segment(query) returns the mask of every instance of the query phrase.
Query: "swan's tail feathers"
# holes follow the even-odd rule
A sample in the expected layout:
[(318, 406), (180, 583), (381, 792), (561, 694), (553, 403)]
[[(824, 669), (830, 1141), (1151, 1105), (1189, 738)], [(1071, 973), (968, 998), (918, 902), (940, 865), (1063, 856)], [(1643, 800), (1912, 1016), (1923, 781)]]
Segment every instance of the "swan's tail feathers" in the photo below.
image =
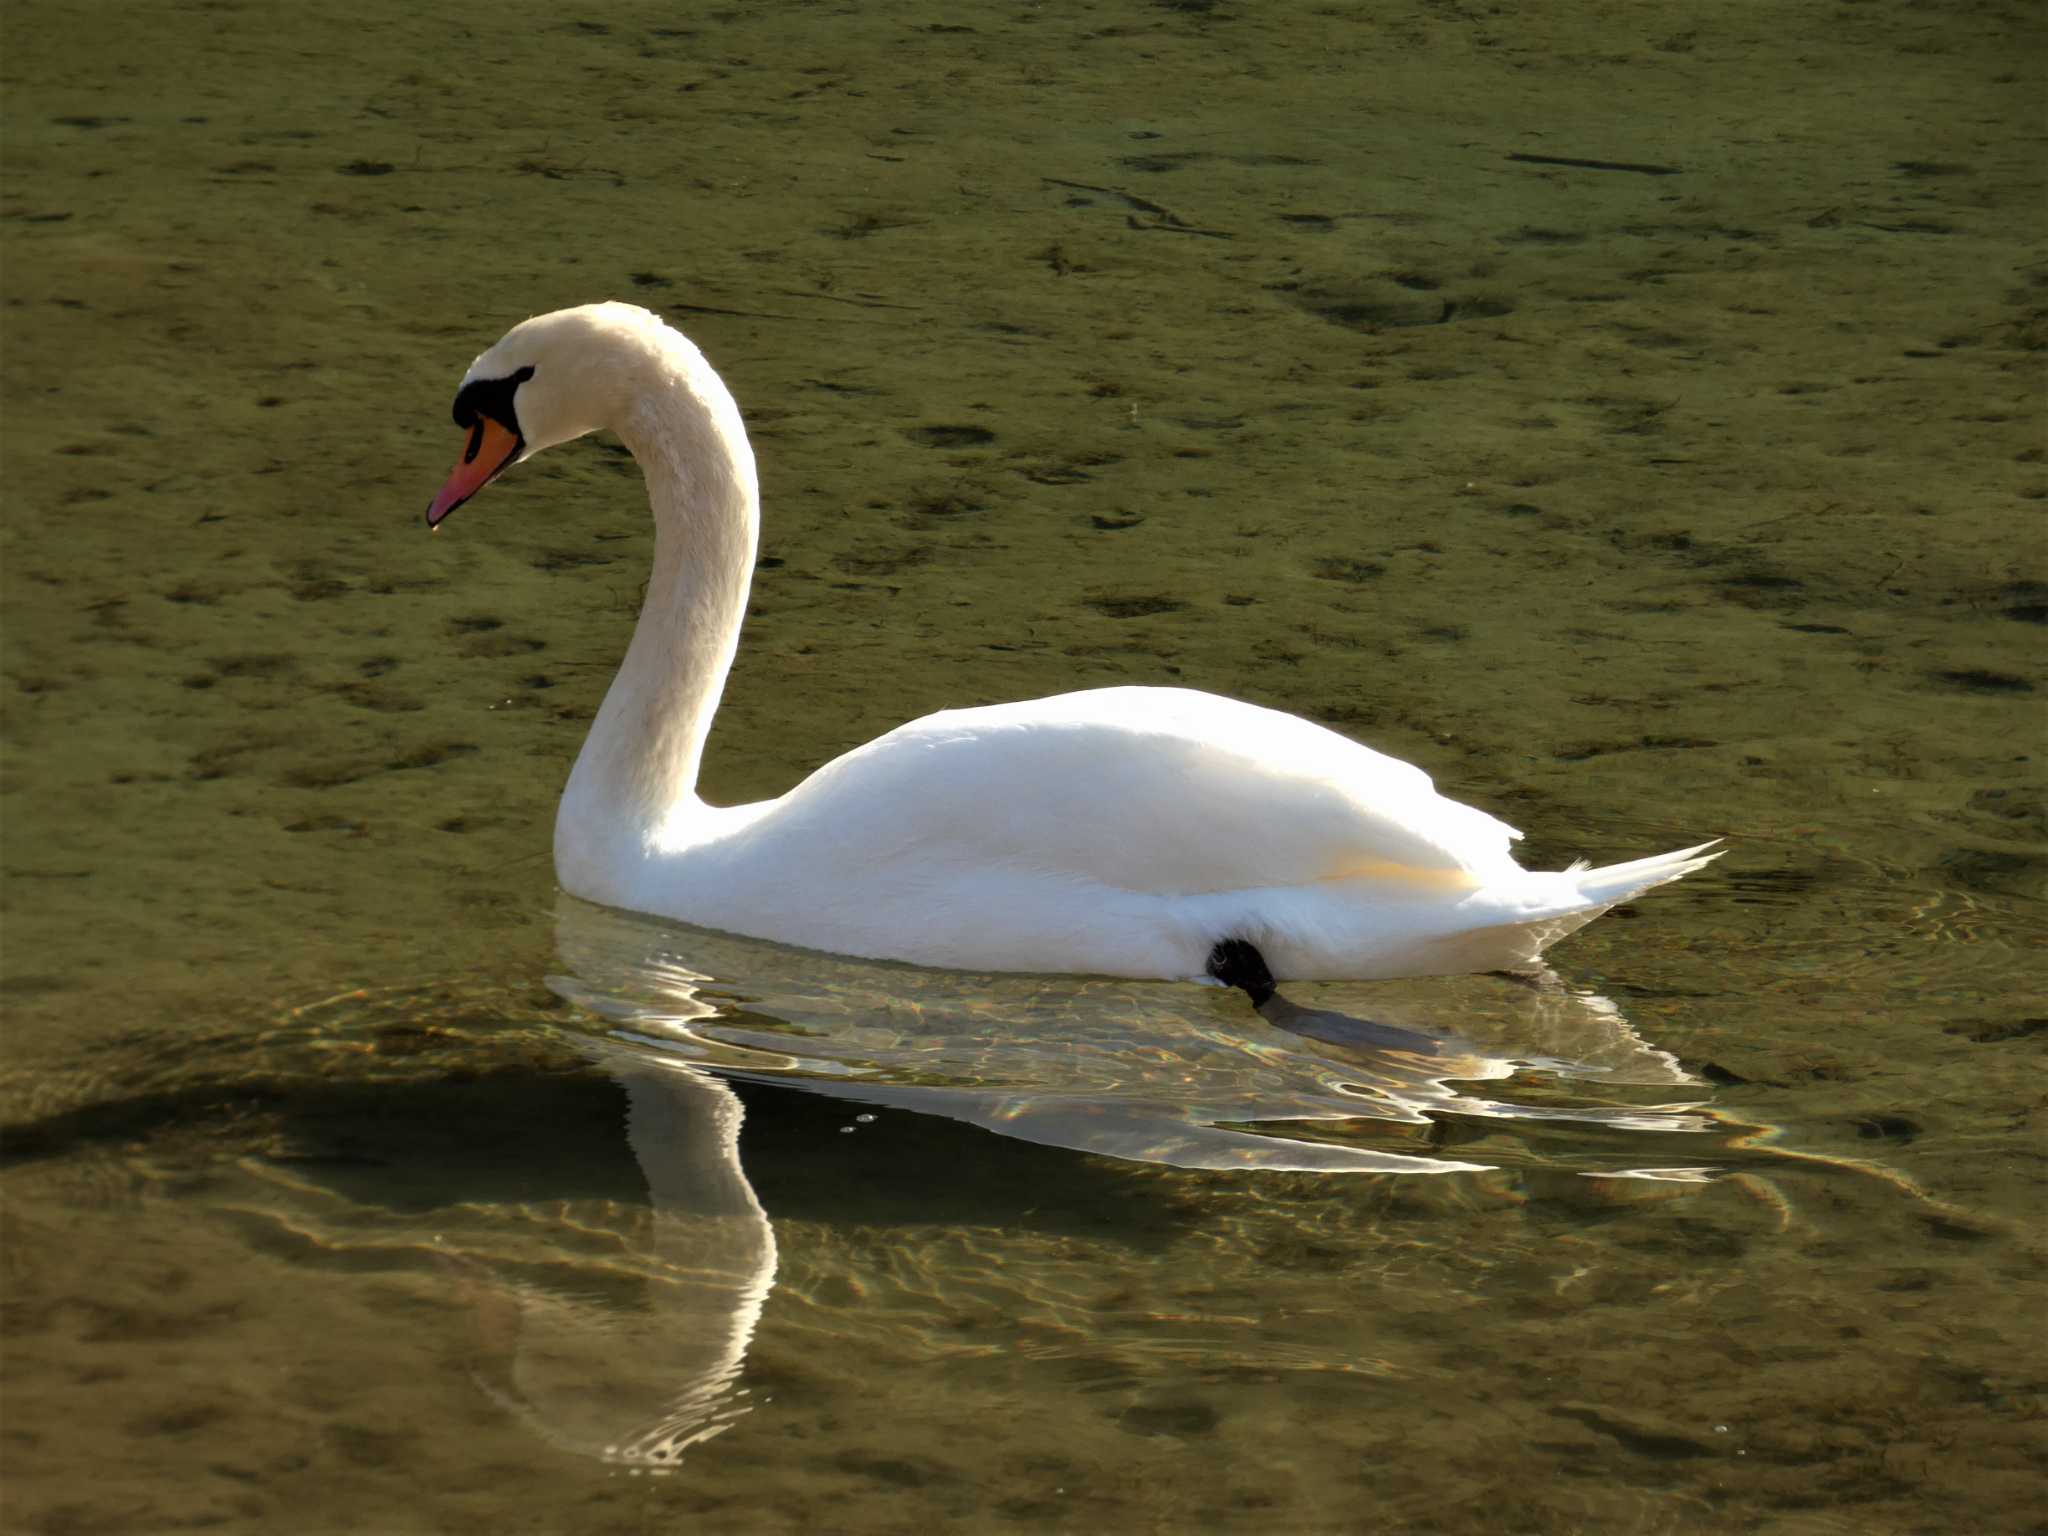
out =
[(1566, 872), (1574, 878), (1585, 903), (1603, 908), (1627, 899), (1655, 886), (1674, 880), (1697, 870), (1721, 856), (1725, 849), (1715, 850), (1719, 838), (1693, 847), (1594, 869), (1577, 866)]
[(1697, 870), (1721, 855), (1714, 848), (1719, 839), (1689, 848), (1595, 869), (1580, 864), (1561, 872), (1528, 876), (1539, 887), (1517, 886), (1503, 890), (1501, 906), (1522, 913), (1508, 921), (1446, 936), (1430, 950), (1430, 964), (1439, 975), (1482, 970), (1526, 971), (1540, 966), (1544, 951), (1606, 912), (1614, 904)]

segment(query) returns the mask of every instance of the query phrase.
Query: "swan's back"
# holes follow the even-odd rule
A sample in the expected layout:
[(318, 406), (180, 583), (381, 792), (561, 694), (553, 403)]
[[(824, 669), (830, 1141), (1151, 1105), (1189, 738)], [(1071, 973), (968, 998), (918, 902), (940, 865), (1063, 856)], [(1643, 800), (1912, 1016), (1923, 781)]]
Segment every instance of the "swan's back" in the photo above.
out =
[(924, 868), (1026, 871), (1129, 892), (1165, 896), (1305, 886), (1357, 877), (1413, 881), (1438, 888), (1470, 888), (1512, 866), (1507, 844), (1517, 833), (1491, 816), (1441, 797), (1421, 770), (1295, 716), (1192, 690), (1120, 687), (934, 714), (905, 725), (821, 768), (775, 806), (773, 831), (875, 862), (913, 861)]

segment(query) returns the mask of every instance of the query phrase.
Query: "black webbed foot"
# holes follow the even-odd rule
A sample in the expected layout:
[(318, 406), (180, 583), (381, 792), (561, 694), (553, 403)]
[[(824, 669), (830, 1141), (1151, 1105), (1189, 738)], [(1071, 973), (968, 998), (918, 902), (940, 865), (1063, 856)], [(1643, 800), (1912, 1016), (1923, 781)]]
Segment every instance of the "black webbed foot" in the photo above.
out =
[(1258, 1012), (1271, 1024), (1311, 1039), (1342, 1048), (1404, 1051), (1425, 1055), (1438, 1054), (1438, 1043), (1424, 1035), (1329, 1010), (1305, 1009), (1280, 995), (1271, 971), (1257, 947), (1244, 939), (1222, 939), (1212, 949), (1206, 966), (1210, 975), (1227, 985), (1245, 991)]
[(1256, 1009), (1263, 1006), (1275, 993), (1275, 981), (1259, 949), (1245, 939), (1226, 938), (1217, 942), (1211, 950), (1207, 963), (1208, 974), (1225, 984), (1246, 991)]

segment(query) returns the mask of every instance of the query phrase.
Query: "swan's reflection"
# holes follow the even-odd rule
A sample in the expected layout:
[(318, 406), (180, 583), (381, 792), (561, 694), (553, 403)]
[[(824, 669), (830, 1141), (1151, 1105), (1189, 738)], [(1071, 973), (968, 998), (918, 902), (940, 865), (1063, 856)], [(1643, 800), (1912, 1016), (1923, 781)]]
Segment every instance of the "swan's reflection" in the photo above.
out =
[[(729, 1086), (692, 1066), (597, 1040), (589, 1052), (626, 1092), (628, 1142), (647, 1184), (651, 1207), (644, 1222), (610, 1222), (584, 1215), (586, 1234), (611, 1226), (612, 1251), (565, 1286), (548, 1273), (521, 1275), (516, 1267), (460, 1261), (472, 1288), (482, 1335), (476, 1376), (490, 1394), (554, 1444), (616, 1463), (653, 1468), (671, 1466), (687, 1448), (720, 1433), (746, 1407), (736, 1379), (777, 1268), (773, 1227), (741, 1168), (737, 1146), (743, 1108)], [(614, 1286), (624, 1280), (636, 1291), (633, 1336), (620, 1337)]]
[[(1689, 1104), (1630, 1103), (1628, 1090), (1694, 1086), (1673, 1057), (1642, 1042), (1608, 999), (1570, 990), (1548, 975), (1519, 983), (1491, 976), (1317, 987), (1313, 1009), (1276, 997), (1258, 1014), (1238, 992), (1124, 981), (944, 972), (809, 953), (595, 907), (564, 897), (556, 914), (562, 974), (549, 979), (554, 991), (611, 1024), (616, 1037), (732, 1077), (772, 1079), (812, 1091), (967, 1121), (1027, 1141), (1173, 1167), (1424, 1173), (1479, 1171), (1491, 1165), (1356, 1144), (1360, 1121), (1429, 1126), (1448, 1117), (1579, 1120), (1627, 1130), (1703, 1130)], [(1501, 1102), (1455, 1088), (1518, 1075), (1567, 1077), (1586, 1090), (1556, 1102)]]
[[(1640, 1041), (1612, 1004), (1543, 978), (1527, 987), (1496, 978), (1314, 989), (1315, 1008), (1276, 998), (1256, 1013), (1240, 993), (1115, 981), (944, 973), (805, 953), (589, 906), (565, 896), (557, 912), (558, 993), (605, 1022), (582, 1045), (627, 1091), (631, 1147), (646, 1181), (653, 1213), (612, 1224), (597, 1247), (567, 1271), (465, 1259), (485, 1328), (479, 1376), (494, 1395), (555, 1443), (622, 1464), (661, 1468), (728, 1425), (745, 1404), (736, 1379), (777, 1267), (773, 1229), (740, 1164), (740, 1102), (722, 1078), (771, 1080), (812, 1092), (955, 1119), (1025, 1140), (1123, 1159), (1186, 1168), (1441, 1174), (1493, 1166), (1434, 1155), (1427, 1134), (1448, 1121), (1572, 1120), (1620, 1131), (1706, 1130), (1694, 1104), (1657, 1101), (1692, 1082), (1671, 1056)], [(1692, 1179), (1697, 1169), (1613, 1168), (1607, 1174)], [(1470, 1091), (1521, 1076), (1519, 1101)], [(1366, 1144), (1377, 1130), (1419, 1150)], [(633, 1305), (621, 1313), (617, 1285), (630, 1285)]]

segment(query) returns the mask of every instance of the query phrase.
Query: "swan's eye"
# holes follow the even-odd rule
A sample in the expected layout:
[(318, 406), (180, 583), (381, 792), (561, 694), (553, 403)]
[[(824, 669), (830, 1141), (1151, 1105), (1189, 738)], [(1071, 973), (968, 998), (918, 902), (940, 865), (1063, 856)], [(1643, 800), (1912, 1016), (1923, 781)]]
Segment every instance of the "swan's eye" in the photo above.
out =
[(452, 413), (455, 424), (467, 430), (478, 426), (481, 418), (494, 420), (516, 435), (521, 435), (514, 406), (514, 397), (519, 386), (535, 375), (534, 367), (526, 366), (503, 378), (474, 380), (464, 385), (455, 399)]

